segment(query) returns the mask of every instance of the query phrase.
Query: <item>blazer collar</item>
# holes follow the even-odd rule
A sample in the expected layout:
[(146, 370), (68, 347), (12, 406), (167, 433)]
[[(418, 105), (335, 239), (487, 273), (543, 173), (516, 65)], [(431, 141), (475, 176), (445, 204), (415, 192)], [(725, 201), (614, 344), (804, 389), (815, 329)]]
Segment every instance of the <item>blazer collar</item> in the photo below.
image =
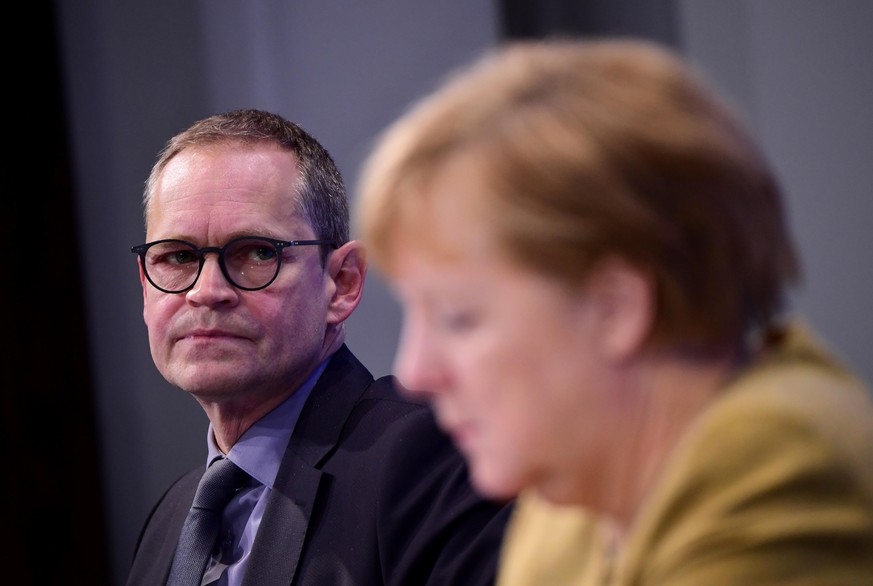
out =
[(282, 460), (273, 490), (269, 498), (250, 556), (243, 586), (288, 586), (294, 578), (322, 476), (319, 465), (332, 451), (339, 440), (341, 432), (357, 401), (373, 380), (372, 375), (344, 344), (333, 356), (304, 406)]

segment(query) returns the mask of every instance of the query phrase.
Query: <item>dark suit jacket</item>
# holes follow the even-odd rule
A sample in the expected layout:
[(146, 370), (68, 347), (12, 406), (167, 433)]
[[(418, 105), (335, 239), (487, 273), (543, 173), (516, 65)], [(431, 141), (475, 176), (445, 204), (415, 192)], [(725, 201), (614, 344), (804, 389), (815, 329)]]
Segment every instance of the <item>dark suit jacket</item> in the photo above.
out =
[[(377, 586), (470, 585), (494, 583), (500, 544), (510, 508), (477, 497), (469, 483), (465, 463), (446, 436), (439, 431), (428, 407), (397, 395), (393, 378), (375, 379), (344, 345), (333, 357), (307, 401), (286, 450), (253, 547), (244, 582), (246, 586)], [(203, 470), (201, 466), (174, 482), (150, 513), (138, 541), (127, 585), (157, 586), (166, 582), (179, 534)]]

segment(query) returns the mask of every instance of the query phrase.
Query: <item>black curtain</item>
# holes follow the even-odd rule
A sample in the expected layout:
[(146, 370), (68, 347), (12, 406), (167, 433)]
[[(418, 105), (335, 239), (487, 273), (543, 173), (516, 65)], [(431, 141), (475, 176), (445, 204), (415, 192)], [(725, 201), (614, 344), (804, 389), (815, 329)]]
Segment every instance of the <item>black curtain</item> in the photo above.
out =
[(29, 24), (12, 50), (10, 77), (17, 82), (8, 85), (7, 99), (12, 101), (4, 121), (7, 147), (7, 183), (3, 216), (2, 299), (5, 326), (3, 405), (1, 438), (3, 454), (2, 492), (3, 575), (17, 585), (46, 585), (80, 583), (98, 586), (108, 584), (109, 566), (106, 549), (102, 489), (96, 439), (94, 405), (87, 352), (88, 343), (80, 269), (75, 207), (54, 5), (50, 0), (41, 0), (20, 6), (15, 21)]
[(503, 38), (507, 40), (552, 37), (626, 36), (646, 38), (678, 48), (680, 41), (674, 0), (500, 0), (499, 6)]

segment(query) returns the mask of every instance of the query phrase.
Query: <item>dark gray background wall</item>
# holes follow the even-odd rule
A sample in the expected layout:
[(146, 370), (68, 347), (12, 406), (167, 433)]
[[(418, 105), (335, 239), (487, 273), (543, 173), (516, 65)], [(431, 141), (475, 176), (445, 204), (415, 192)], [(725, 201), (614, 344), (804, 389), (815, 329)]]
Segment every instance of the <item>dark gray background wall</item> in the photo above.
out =
[[(221, 0), (128, 2), (83, 0), (56, 3), (74, 175), (90, 365), (94, 394), (112, 583), (122, 583), (139, 527), (150, 507), (172, 480), (205, 457), (206, 416), (188, 395), (166, 384), (152, 365), (141, 315), (141, 292), (131, 246), (144, 240), (140, 204), (141, 188), (156, 154), (168, 137), (197, 119), (218, 111), (251, 106), (277, 111), (310, 130), (333, 153), (354, 194), (357, 171), (375, 135), (448, 72), (501, 41), (501, 5), (466, 0), (341, 2), (299, 0), (282, 2)], [(785, 185), (793, 227), (806, 264), (807, 282), (793, 302), (868, 380), (873, 380), (873, 351), (868, 336), (873, 327), (873, 266), (868, 226), (873, 214), (873, 69), (873, 4), (865, 0), (664, 0), (657, 25), (736, 102), (763, 143)], [(348, 325), (350, 346), (377, 375), (390, 371), (399, 325), (398, 309), (375, 272), (369, 274), (365, 300)], [(606, 11), (614, 32), (645, 33), (652, 2), (587, 2)]]

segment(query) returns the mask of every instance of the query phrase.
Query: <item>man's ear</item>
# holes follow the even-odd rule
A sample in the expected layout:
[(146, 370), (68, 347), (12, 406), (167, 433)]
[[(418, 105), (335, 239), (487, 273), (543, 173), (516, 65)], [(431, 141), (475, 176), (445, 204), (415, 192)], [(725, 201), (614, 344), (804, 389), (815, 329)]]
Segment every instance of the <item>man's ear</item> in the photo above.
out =
[(366, 252), (361, 242), (357, 240), (352, 240), (331, 252), (327, 260), (327, 272), (334, 285), (333, 294), (329, 302), (327, 319), (328, 323), (335, 324), (341, 323), (349, 317), (358, 305), (362, 297), (367, 267)]
[(654, 285), (650, 274), (617, 257), (611, 257), (602, 260), (594, 267), (585, 285), (587, 296), (594, 305), (600, 349), (605, 359), (622, 362), (640, 353), (654, 325), (656, 306), (656, 294)]

